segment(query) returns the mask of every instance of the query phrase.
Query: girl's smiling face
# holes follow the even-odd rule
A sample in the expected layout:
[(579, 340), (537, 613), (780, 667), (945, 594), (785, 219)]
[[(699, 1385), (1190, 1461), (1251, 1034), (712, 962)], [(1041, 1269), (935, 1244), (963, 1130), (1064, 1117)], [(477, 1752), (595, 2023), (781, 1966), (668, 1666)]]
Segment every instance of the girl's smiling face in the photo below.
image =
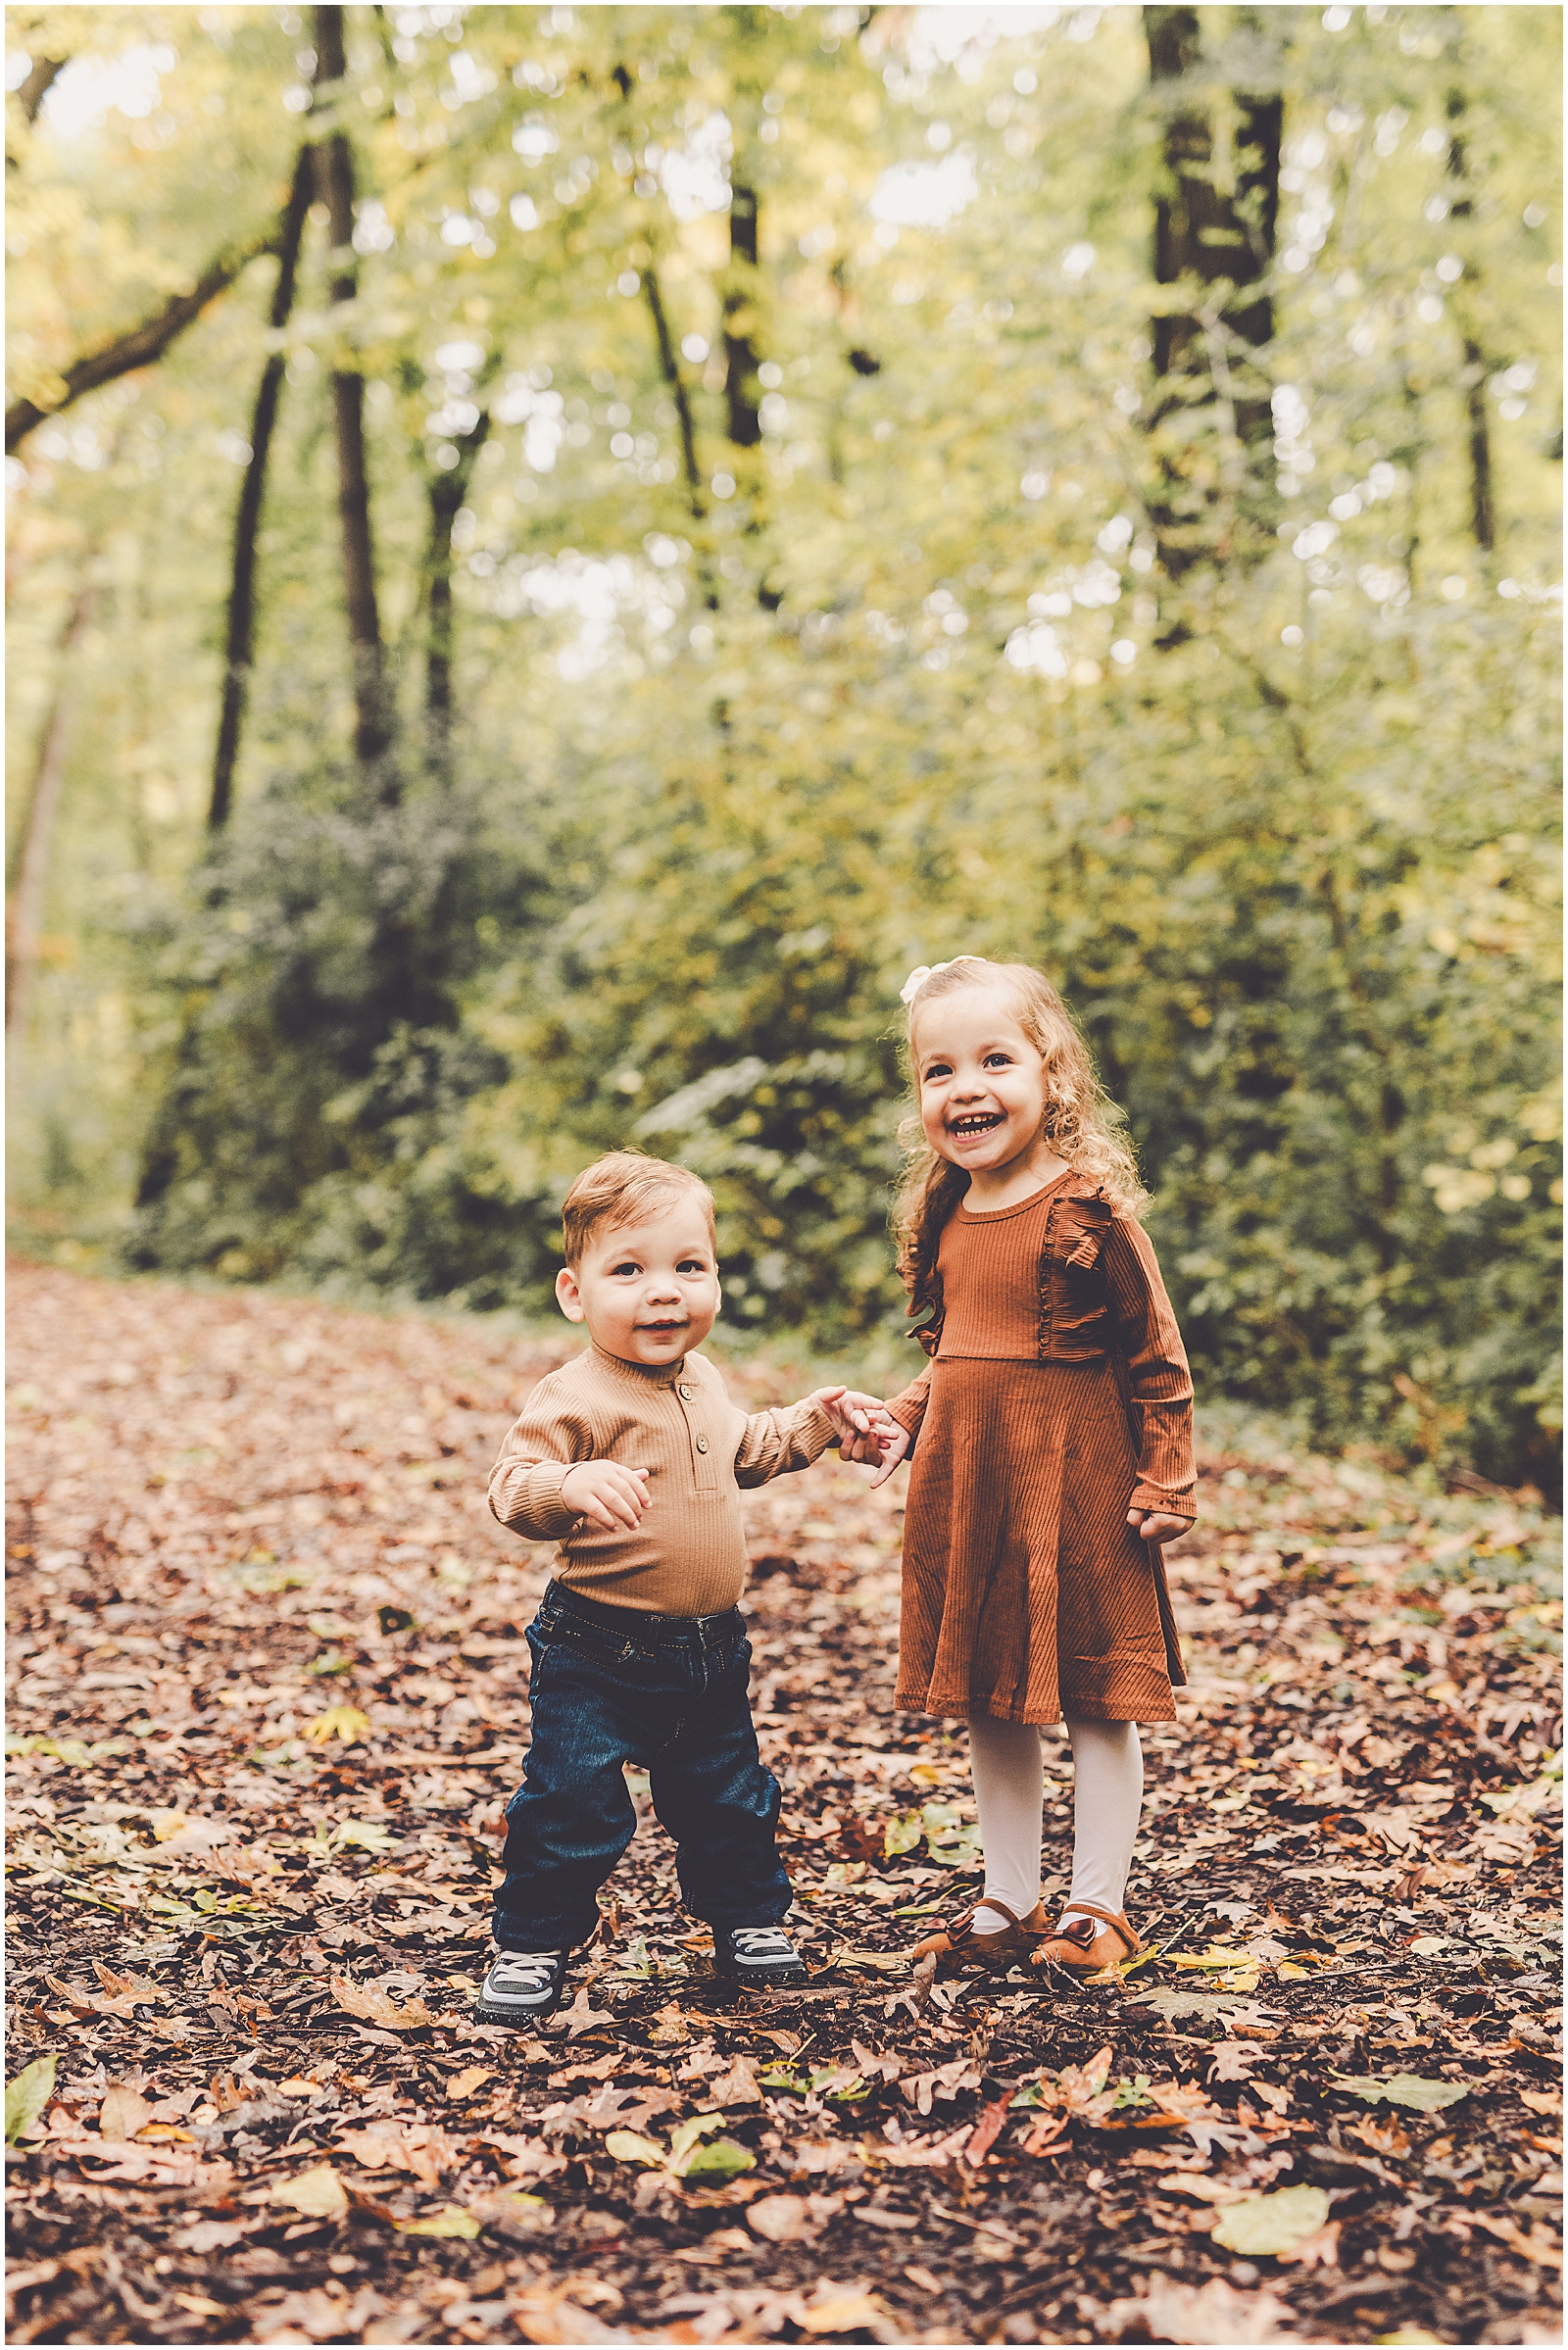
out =
[(1042, 1157), (1054, 1159), (1042, 1134), (1049, 1090), (1046, 1059), (1024, 1030), (1006, 989), (976, 984), (942, 996), (917, 1011), (910, 1039), (921, 1119), (927, 1142), (942, 1157), (974, 1175), (997, 1177), (1039, 1148)]

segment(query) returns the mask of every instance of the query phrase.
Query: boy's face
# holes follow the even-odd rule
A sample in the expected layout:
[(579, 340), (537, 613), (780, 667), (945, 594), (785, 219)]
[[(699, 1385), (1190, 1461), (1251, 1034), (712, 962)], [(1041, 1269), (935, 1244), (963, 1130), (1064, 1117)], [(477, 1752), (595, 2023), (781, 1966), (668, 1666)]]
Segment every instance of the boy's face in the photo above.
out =
[(568, 1320), (585, 1322), (597, 1346), (619, 1359), (652, 1367), (672, 1363), (703, 1343), (716, 1318), (721, 1297), (713, 1240), (701, 1201), (678, 1195), (639, 1222), (596, 1231), (576, 1268), (564, 1268), (556, 1279), (557, 1298)]

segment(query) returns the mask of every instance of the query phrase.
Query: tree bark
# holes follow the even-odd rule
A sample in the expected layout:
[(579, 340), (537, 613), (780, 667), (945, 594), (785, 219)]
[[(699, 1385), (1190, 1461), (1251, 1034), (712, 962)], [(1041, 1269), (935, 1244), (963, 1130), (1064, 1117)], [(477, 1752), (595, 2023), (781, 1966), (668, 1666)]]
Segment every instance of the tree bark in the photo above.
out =
[(461, 447), (458, 466), (429, 478), (427, 489), (430, 517), (430, 535), (427, 559), (427, 631), (425, 715), (426, 757), (433, 771), (446, 778), (451, 775), (452, 675), (454, 629), (452, 534), (457, 515), (465, 503), (478, 455), (488, 436), (492, 418), (485, 409), (473, 430)]
[(49, 416), (61, 413), (85, 394), (156, 361), (220, 293), (228, 288), (253, 259), (277, 250), (278, 231), (275, 225), (262, 235), (220, 252), (190, 291), (173, 297), (141, 324), (71, 364), (63, 372), (63, 395), (45, 406), (26, 398), (13, 403), (6, 411), (6, 449), (9, 454)]
[[(364, 424), (364, 379), (359, 370), (340, 367), (332, 370), (331, 391), (338, 468), (343, 579), (353, 663), (356, 711), (355, 758), (381, 800), (389, 805), (400, 796), (390, 758), (392, 726), (378, 610)], [(339, 129), (316, 150), (318, 198), (326, 206), (334, 270), (329, 295), (334, 306), (354, 301), (358, 288), (354, 250), (354, 160), (347, 133)], [(315, 90), (341, 82), (346, 74), (341, 5), (317, 6)]]
[(23, 1033), (36, 960), (54, 834), (62, 794), (75, 696), (74, 655), (90, 623), (98, 593), (91, 572), (97, 549), (90, 546), (84, 557), (82, 576), (59, 647), (60, 669), (20, 831), (14, 894), (9, 910), (6, 947), (6, 1032)]
[[(1217, 302), (1198, 312), (1164, 315), (1152, 321), (1155, 390), (1147, 420), (1152, 430), (1181, 410), (1212, 409), (1216, 425), (1244, 455), (1262, 452), (1273, 435), (1269, 388), (1246, 364), (1273, 338), (1273, 306), (1264, 284), (1273, 263), (1277, 227), (1284, 99), (1277, 93), (1238, 92), (1234, 180), (1229, 193), (1217, 183), (1214, 131), (1206, 108), (1182, 103), (1179, 86), (1200, 63), (1200, 33), (1197, 8), (1148, 5), (1143, 11), (1152, 88), (1167, 104), (1162, 153), (1167, 184), (1155, 200), (1154, 279), (1165, 286), (1195, 279), (1200, 288), (1219, 288)], [(1191, 471), (1195, 444), (1187, 434), (1184, 451), (1170, 450), (1161, 460), (1167, 494), (1152, 508), (1166, 568), (1174, 575), (1232, 550), (1230, 528), (1213, 510), (1220, 502), (1215, 486)]]
[(681, 438), (683, 472), (693, 518), (701, 523), (707, 514), (696, 450), (695, 433), (689, 392), (681, 374), (656, 269), (650, 263), (641, 273), (643, 287), (655, 328), (661, 367), (675, 410)]
[[(1474, 327), (1466, 325), (1463, 336), (1464, 367), (1460, 379), (1465, 398), (1470, 485), (1471, 528), (1478, 550), (1487, 555), (1494, 553), (1496, 535), (1490, 414), (1487, 403), (1488, 359)], [(1457, 86), (1448, 92), (1446, 111), (1451, 126), (1446, 174), (1457, 191), (1450, 205), (1450, 218), (1468, 221), (1473, 216), (1468, 154), (1463, 128), (1468, 100)], [(1459, 305), (1468, 310), (1468, 299), (1459, 289), (1476, 285), (1477, 275), (1473, 263), (1467, 260), (1455, 293)]]
[(732, 185), (729, 217), (730, 270), (723, 296), (723, 340), (725, 356), (725, 391), (728, 436), (734, 447), (749, 450), (760, 446), (760, 386), (757, 376), (760, 359), (755, 343), (756, 274), (759, 263), (759, 212), (757, 191), (743, 182)]
[[(233, 774), (249, 697), (254, 655), (256, 596), (256, 548), (270, 447), (285, 373), (285, 361), (280, 351), (267, 359), (253, 409), (248, 461), (235, 518), (225, 647), (224, 684), (208, 818), (208, 829), (214, 833), (225, 826), (231, 810)], [(314, 166), (313, 150), (308, 143), (300, 149), (279, 233), (279, 271), (270, 311), (270, 325), (275, 332), (287, 323), (293, 306), (302, 234), (311, 193)]]

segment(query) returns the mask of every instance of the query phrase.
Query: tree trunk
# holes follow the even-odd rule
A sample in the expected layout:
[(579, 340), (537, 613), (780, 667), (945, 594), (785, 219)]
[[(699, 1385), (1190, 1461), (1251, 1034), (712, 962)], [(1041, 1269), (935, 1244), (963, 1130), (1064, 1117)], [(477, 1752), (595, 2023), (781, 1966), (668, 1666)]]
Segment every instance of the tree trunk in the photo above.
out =
[(692, 516), (698, 523), (706, 519), (706, 508), (696, 450), (695, 431), (688, 389), (681, 374), (656, 269), (651, 264), (641, 271), (643, 288), (655, 328), (661, 368), (676, 412), (681, 440), (683, 470)]
[(14, 893), (7, 929), (5, 1028), (9, 1032), (24, 1032), (47, 889), (51, 847), (61, 800), (75, 695), (75, 653), (92, 617), (97, 592), (91, 573), (97, 548), (89, 547), (84, 557), (81, 580), (59, 645), (60, 670), (19, 835)]
[[(344, 593), (353, 661), (356, 712), (355, 755), (365, 776), (384, 803), (393, 804), (400, 794), (391, 759), (392, 724), (378, 610), (364, 424), (364, 379), (359, 370), (339, 367), (332, 371), (331, 394), (337, 455)], [(334, 306), (354, 301), (358, 291), (354, 250), (354, 162), (347, 133), (339, 129), (316, 149), (317, 196), (327, 207), (334, 271), (329, 292)], [(341, 6), (321, 5), (315, 10), (316, 50), (315, 88), (340, 83), (346, 75)]]
[(426, 756), (433, 772), (451, 778), (452, 672), (454, 629), (452, 534), (457, 515), (465, 503), (478, 455), (490, 431), (491, 416), (485, 409), (471, 434), (461, 444), (459, 465), (429, 478), (427, 489), (430, 517), (430, 534), (426, 567), (428, 583), (425, 715)]
[[(1489, 409), (1487, 403), (1488, 359), (1472, 323), (1463, 330), (1464, 367), (1459, 380), (1465, 397), (1470, 484), (1471, 530), (1479, 551), (1488, 555), (1494, 551), (1496, 531)], [(1462, 127), (1467, 110), (1465, 94), (1455, 86), (1448, 93), (1446, 111), (1451, 126), (1446, 174), (1457, 190), (1450, 204), (1450, 218), (1469, 221), (1474, 212), (1467, 149)], [(1466, 258), (1462, 277), (1454, 290), (1456, 305), (1473, 319), (1473, 308), (1463, 288), (1476, 286), (1477, 274), (1473, 262)]]
[[(1184, 429), (1160, 454), (1165, 495), (1151, 505), (1165, 566), (1172, 575), (1233, 552), (1235, 506), (1248, 503), (1250, 455), (1262, 455), (1273, 435), (1269, 385), (1247, 365), (1273, 337), (1273, 306), (1262, 285), (1272, 266), (1277, 228), (1284, 100), (1278, 93), (1239, 92), (1233, 180), (1229, 193), (1218, 181), (1213, 124), (1204, 106), (1184, 104), (1179, 87), (1199, 64), (1201, 34), (1195, 7), (1145, 6), (1144, 17), (1152, 89), (1166, 106), (1163, 153), (1166, 184), (1155, 203), (1153, 274), (1160, 285), (1196, 280), (1200, 289), (1217, 288), (1213, 301), (1152, 320), (1155, 390), (1147, 420), (1152, 430), (1185, 411)], [(1206, 409), (1239, 463), (1203, 466), (1192, 412)]]
[[(264, 367), (253, 411), (250, 439), (251, 450), (235, 518), (225, 649), (224, 684), (208, 818), (209, 831), (218, 832), (227, 823), (231, 808), (233, 775), (248, 703), (254, 655), (256, 593), (256, 544), (264, 498), (269, 458), (285, 372), (284, 355), (274, 352)], [(279, 271), (270, 311), (270, 325), (275, 332), (287, 323), (294, 301), (300, 246), (313, 179), (314, 153), (308, 144), (299, 150), (279, 241)]]
[(738, 450), (759, 448), (761, 438), (760, 416), (760, 386), (757, 375), (761, 357), (756, 346), (756, 273), (759, 266), (758, 200), (755, 188), (740, 182), (732, 187), (729, 218), (730, 269), (723, 295), (723, 333), (728, 439)]

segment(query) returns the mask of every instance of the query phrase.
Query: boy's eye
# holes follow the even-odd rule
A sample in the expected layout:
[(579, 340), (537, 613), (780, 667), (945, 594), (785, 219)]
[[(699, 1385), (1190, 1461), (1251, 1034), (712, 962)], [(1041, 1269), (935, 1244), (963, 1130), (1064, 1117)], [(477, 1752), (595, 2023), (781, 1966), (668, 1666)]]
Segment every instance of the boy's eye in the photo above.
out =
[(683, 1274), (689, 1274), (702, 1275), (707, 1271), (707, 1267), (703, 1261), (698, 1259), (681, 1260), (676, 1269)]
[(633, 1260), (626, 1260), (612, 1266), (611, 1270), (612, 1277), (619, 1276), (635, 1276), (640, 1270), (639, 1265)]

